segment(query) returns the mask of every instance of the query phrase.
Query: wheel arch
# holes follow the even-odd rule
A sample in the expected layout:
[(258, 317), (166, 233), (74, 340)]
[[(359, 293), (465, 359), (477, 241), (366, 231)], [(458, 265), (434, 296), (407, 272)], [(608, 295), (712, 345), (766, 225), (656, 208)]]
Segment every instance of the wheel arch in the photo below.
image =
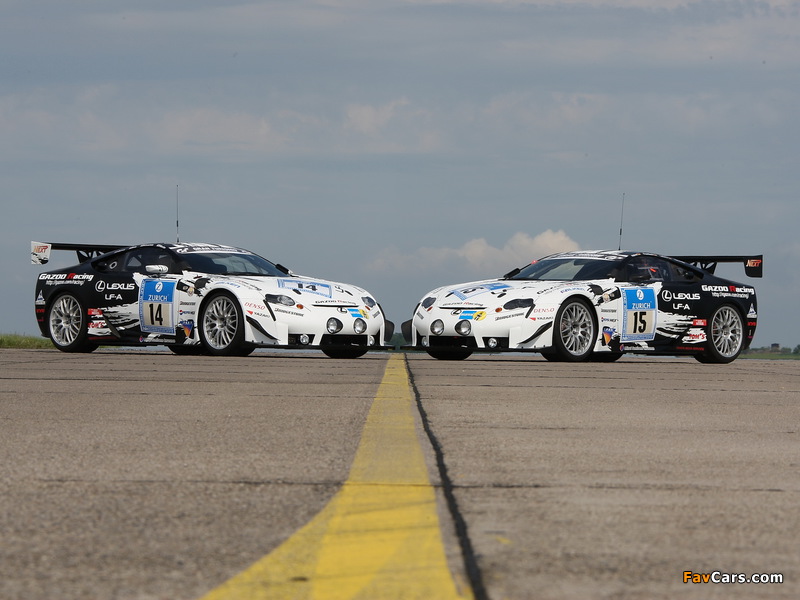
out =
[[(577, 361), (588, 360), (595, 351), (599, 342), (601, 334), (600, 329), (600, 316), (597, 308), (588, 294), (575, 291), (564, 298), (558, 303), (557, 308), (553, 317), (553, 325), (550, 329), (550, 346), (546, 348), (544, 354), (548, 354), (548, 352), (554, 352), (561, 357), (562, 360)], [(581, 358), (565, 356), (563, 349), (559, 348), (558, 343), (559, 329), (559, 320), (566, 306), (575, 301), (583, 304), (593, 322), (594, 336), (590, 341), (590, 345), (585, 354)]]

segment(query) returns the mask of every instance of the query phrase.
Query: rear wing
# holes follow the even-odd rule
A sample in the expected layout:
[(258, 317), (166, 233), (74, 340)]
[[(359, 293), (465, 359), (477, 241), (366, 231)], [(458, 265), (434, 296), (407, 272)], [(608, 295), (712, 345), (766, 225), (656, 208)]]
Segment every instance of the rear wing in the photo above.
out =
[(742, 263), (744, 267), (746, 276), (754, 278), (761, 278), (763, 275), (763, 255), (736, 256), (732, 255), (712, 256), (699, 255), (697, 256), (672, 256), (674, 258), (693, 265), (713, 274), (719, 262), (720, 263)]
[(49, 262), (51, 250), (70, 250), (76, 252), (79, 262), (81, 263), (111, 251), (128, 247), (123, 245), (83, 244), (55, 243), (31, 241), (31, 263), (41, 265)]

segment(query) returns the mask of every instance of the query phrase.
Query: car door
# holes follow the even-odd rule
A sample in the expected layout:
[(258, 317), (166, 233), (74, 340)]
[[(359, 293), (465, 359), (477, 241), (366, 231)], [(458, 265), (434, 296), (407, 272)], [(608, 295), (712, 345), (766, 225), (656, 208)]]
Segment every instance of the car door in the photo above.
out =
[(100, 296), (98, 299), (107, 323), (118, 338), (138, 341), (157, 341), (162, 337), (175, 338), (175, 315), (174, 300), (176, 276), (167, 274), (153, 274), (147, 272), (147, 265), (166, 265), (166, 273), (174, 270), (174, 260), (165, 249), (153, 246), (143, 246), (121, 252), (97, 262), (94, 267), (101, 273), (100, 281), (96, 285), (96, 290)]
[(703, 317), (701, 303), (701, 277), (692, 270), (673, 262), (664, 260), (664, 264), (670, 276), (664, 280), (658, 299), (661, 326), (665, 337), (665, 341), (677, 346), (695, 346), (704, 342), (706, 336), (705, 331), (706, 323)]
[(133, 258), (137, 264), (129, 264), (128, 268), (135, 271), (134, 279), (138, 280), (139, 287), (138, 310), (139, 330), (146, 341), (174, 342), (178, 336), (179, 322), (178, 308), (180, 295), (178, 283), (181, 272), (172, 253), (161, 247), (145, 247), (141, 253)]
[(658, 264), (654, 262), (655, 257), (638, 255), (631, 258), (623, 267), (617, 278), (620, 295), (615, 301), (617, 307), (620, 349), (624, 351), (626, 346), (639, 349), (653, 347), (656, 343), (659, 321), (658, 294), (662, 286), (663, 276)]
[(95, 281), (93, 304), (99, 310), (112, 333), (115, 337), (123, 339), (138, 335), (138, 285), (133, 276), (133, 272), (126, 268), (132, 251), (128, 250), (110, 255), (93, 262), (93, 267), (98, 274)]

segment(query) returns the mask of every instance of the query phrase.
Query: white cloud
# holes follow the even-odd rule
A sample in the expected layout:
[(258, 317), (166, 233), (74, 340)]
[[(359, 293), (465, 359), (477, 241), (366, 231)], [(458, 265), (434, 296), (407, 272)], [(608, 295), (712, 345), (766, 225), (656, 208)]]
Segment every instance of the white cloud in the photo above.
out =
[(347, 107), (347, 116), (345, 127), (367, 135), (374, 135), (380, 132), (396, 114), (398, 108), (408, 104), (408, 99), (402, 98), (378, 107), (368, 105), (352, 104)]
[(277, 148), (285, 141), (273, 129), (268, 120), (260, 116), (243, 113), (231, 113), (214, 109), (197, 108), (167, 114), (152, 128), (151, 133), (158, 147), (170, 151), (193, 149), (199, 153), (214, 152), (225, 150), (269, 151)]
[(579, 245), (562, 230), (554, 231), (549, 229), (533, 237), (523, 232), (516, 233), (500, 248), (494, 247), (483, 238), (472, 239), (458, 248), (440, 248), (422, 247), (411, 253), (403, 253), (394, 248), (385, 249), (369, 264), (369, 268), (376, 271), (409, 272), (427, 272), (436, 271), (450, 265), (466, 266), (468, 271), (486, 276), (507, 271), (514, 267), (552, 253), (579, 249)]

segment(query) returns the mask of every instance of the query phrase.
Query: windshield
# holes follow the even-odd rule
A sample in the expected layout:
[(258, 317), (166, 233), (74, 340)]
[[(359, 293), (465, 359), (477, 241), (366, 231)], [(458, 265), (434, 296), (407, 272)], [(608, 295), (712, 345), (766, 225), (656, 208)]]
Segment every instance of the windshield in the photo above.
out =
[(281, 271), (277, 266), (265, 259), (255, 254), (242, 252), (193, 252), (179, 255), (188, 264), (189, 270), (203, 273), (214, 274), (267, 276), (286, 276), (285, 272)]
[(571, 257), (573, 258), (555, 258), (536, 261), (525, 267), (508, 279), (517, 280), (574, 281), (581, 281), (599, 279), (613, 278), (620, 261), (580, 257), (582, 258)]

